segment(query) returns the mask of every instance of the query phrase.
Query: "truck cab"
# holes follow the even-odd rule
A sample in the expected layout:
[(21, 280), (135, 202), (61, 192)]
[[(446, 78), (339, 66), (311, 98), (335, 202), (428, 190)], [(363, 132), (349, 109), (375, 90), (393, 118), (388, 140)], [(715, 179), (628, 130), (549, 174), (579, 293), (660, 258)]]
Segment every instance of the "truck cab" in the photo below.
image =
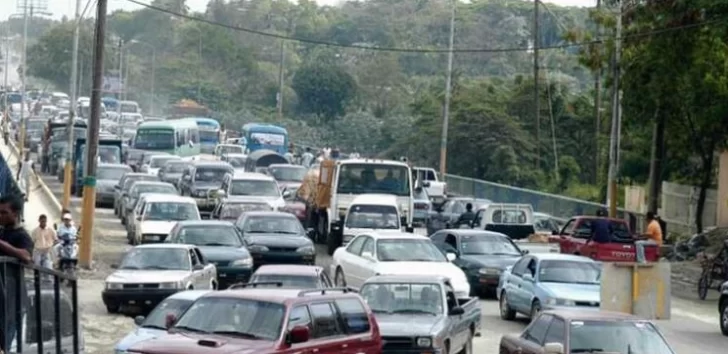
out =
[(361, 232), (375, 230), (386, 230), (401, 231), (401, 216), (396, 196), (384, 194), (364, 194), (356, 197), (352, 202), (348, 209), (344, 219), (343, 230), (343, 237), (342, 246), (346, 246), (351, 240)]
[(306, 220), (305, 225), (311, 229), (312, 236), (315, 241), (321, 243), (326, 243), (328, 254), (332, 255), (343, 242), (343, 228), (347, 212), (355, 199), (359, 196), (365, 194), (388, 194), (394, 196), (401, 216), (401, 223), (405, 225), (406, 231), (413, 232), (413, 212), (414, 206), (412, 173), (409, 165), (403, 162), (390, 160), (362, 159), (329, 160), (322, 161), (317, 171), (313, 171), (306, 176), (298, 193), (306, 202)]
[(446, 195), (446, 184), (444, 181), (440, 181), (434, 168), (418, 167), (413, 167), (412, 170), (417, 186), (424, 188), (433, 204), (441, 204), (445, 201)]
[[(74, 161), (73, 182), (71, 187), (72, 193), (79, 197), (82, 197), (83, 185), (85, 157), (86, 138), (78, 138), (76, 142), (74, 154)], [(97, 155), (100, 160), (99, 163), (120, 163), (122, 160), (122, 141), (118, 139), (99, 139)]]
[[(615, 218), (602, 218), (594, 216), (577, 216), (570, 219), (564, 226), (559, 233), (559, 243), (560, 253), (581, 255), (586, 256), (595, 260), (605, 262), (636, 262), (636, 252), (633, 235), (626, 220)], [(597, 243), (592, 240), (592, 223), (598, 219), (608, 219), (610, 226), (611, 243)], [(658, 246), (652, 245), (645, 245), (645, 257), (648, 262), (657, 262), (659, 258)]]

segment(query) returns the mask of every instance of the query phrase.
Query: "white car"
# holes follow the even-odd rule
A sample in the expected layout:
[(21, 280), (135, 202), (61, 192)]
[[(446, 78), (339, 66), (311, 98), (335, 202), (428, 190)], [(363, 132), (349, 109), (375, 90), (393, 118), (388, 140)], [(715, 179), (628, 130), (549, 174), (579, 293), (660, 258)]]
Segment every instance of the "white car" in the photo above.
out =
[(168, 161), (175, 160), (181, 160), (181, 157), (173, 155), (154, 155), (150, 157), (149, 165), (143, 165), (141, 169), (143, 172), (154, 175), (158, 175), (159, 171)]
[(470, 293), (470, 285), (463, 271), (449, 261), (441, 251), (427, 237), (410, 233), (400, 232), (378, 232), (374, 231), (360, 234), (353, 239), (347, 246), (338, 248), (333, 255), (331, 274), (335, 274), (334, 279), (337, 287), (350, 287), (358, 289), (371, 277), (377, 275), (437, 275), (449, 278), (458, 298), (468, 298)]
[(237, 172), (233, 174), (228, 174), (224, 177), (222, 185), (216, 196), (218, 205), (224, 199), (235, 201), (237, 197), (246, 201), (256, 200), (268, 203), (273, 209), (277, 211), (286, 207), (285, 201), (278, 185), (274, 178), (260, 173), (250, 172)]
[(163, 242), (178, 221), (189, 220), (202, 220), (195, 199), (188, 197), (177, 196), (166, 194), (147, 194), (137, 205), (134, 212), (135, 218), (133, 221), (134, 239), (131, 241), (136, 244)]

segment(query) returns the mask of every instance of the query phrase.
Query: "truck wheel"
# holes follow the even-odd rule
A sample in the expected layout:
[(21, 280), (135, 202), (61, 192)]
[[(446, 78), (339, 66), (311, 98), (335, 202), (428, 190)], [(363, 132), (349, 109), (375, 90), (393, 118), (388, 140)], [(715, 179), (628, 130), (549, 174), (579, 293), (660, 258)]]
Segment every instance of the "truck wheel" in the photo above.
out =
[(316, 218), (317, 220), (316, 232), (318, 243), (323, 244), (328, 243), (328, 216), (319, 214)]
[(500, 316), (503, 320), (507, 320), (510, 321), (514, 320), (516, 316), (516, 312), (511, 308), (507, 301), (506, 291), (501, 292), (500, 301)]
[(534, 300), (531, 307), (530, 316), (529, 316), (531, 321), (535, 320), (535, 319), (541, 311), (541, 305), (539, 300)]
[(333, 255), (337, 248), (341, 246), (342, 244), (342, 233), (340, 232), (333, 232), (328, 235), (327, 240), (327, 252), (329, 256)]

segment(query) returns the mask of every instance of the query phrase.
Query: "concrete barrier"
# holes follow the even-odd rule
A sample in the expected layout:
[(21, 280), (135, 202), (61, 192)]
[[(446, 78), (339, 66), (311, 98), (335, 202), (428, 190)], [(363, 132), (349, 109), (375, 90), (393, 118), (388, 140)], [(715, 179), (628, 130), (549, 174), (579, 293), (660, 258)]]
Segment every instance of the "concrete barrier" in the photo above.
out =
[[(60, 214), (62, 208), (62, 204), (58, 200), (51, 189), (49, 188), (43, 180), (42, 175), (36, 174), (34, 179), (37, 186), (41, 189), (47, 200), (51, 200), (51, 208), (55, 211)], [(17, 163), (19, 163), (20, 153), (14, 141), (10, 140), (8, 146), (11, 154)], [(5, 158), (10, 166), (10, 157)]]
[(633, 314), (640, 317), (652, 320), (670, 319), (671, 299), (671, 264), (667, 262), (660, 262), (643, 264), (622, 262), (618, 263), (603, 263), (601, 279), (601, 295), (600, 308), (603, 310)]

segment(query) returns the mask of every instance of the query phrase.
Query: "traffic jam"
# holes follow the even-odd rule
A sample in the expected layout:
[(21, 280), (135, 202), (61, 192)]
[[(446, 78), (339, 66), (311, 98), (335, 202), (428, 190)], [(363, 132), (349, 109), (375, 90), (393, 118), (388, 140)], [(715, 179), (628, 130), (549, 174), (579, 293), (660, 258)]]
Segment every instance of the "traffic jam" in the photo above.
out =
[[(529, 319), (523, 332), (501, 337), (498, 353), (633, 353), (666, 354), (674, 352), (661, 332), (650, 320), (629, 314), (601, 310), (602, 262), (658, 263), (658, 245), (635, 242), (633, 221), (599, 215), (578, 215), (564, 222), (534, 210), (530, 204), (514, 204), (449, 194), (433, 168), (415, 167), (404, 158), (386, 160), (347, 155), (335, 149), (314, 149), (293, 144), (285, 128), (265, 123), (248, 123), (238, 132), (228, 131), (212, 118), (188, 118), (188, 111), (177, 117), (145, 117), (135, 110), (114, 116), (112, 107), (104, 115), (99, 145), (96, 207), (111, 208), (126, 231), (129, 249), (106, 279), (101, 298), (108, 313), (133, 316), (137, 328), (115, 344), (115, 353), (473, 353), (483, 324), (479, 298), (496, 298), (502, 320)], [(62, 179), (66, 152), (73, 151), (74, 166), (82, 166), (87, 124), (83, 117), (74, 122), (75, 146), (68, 146), (68, 118), (50, 114), (29, 126), (28, 148), (37, 150), (43, 173)], [(80, 195), (84, 169), (76, 168), (71, 178), (72, 193)], [(597, 240), (600, 225), (606, 227), (608, 240)]]

